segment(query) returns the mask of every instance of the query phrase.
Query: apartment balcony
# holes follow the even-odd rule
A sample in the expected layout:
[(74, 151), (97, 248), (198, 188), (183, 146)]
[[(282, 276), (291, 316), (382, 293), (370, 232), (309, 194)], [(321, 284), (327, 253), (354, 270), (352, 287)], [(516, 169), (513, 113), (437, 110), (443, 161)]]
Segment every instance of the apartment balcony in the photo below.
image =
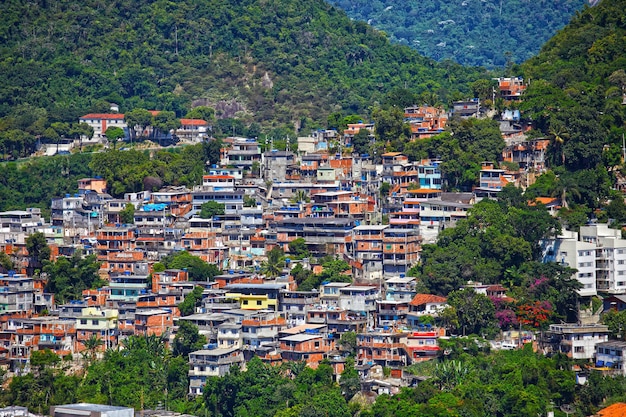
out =
[(382, 258), (382, 254), (379, 249), (378, 250), (371, 252), (363, 252), (359, 251), (354, 257), (363, 261), (380, 261)]
[(405, 343), (393, 342), (370, 342), (359, 340), (357, 344), (358, 349), (383, 349), (387, 350), (396, 349), (405, 349)]
[(354, 236), (354, 240), (355, 242), (362, 241), (383, 241), (383, 237), (382, 233), (380, 234), (355, 234)]
[(379, 354), (375, 353), (364, 355), (357, 355), (360, 362), (367, 361), (371, 361), (394, 362), (405, 362), (407, 358), (405, 354), (392, 353), (382, 352)]
[(110, 235), (99, 233), (96, 234), (96, 239), (99, 241), (129, 241), (134, 239), (134, 234), (116, 235)]
[(306, 323), (317, 324), (325, 324), (326, 322), (326, 317), (307, 317), (306, 321), (308, 322)]
[(381, 315), (402, 316), (406, 316), (409, 312), (408, 308), (404, 309), (391, 309), (382, 308), (378, 309), (378, 314)]
[(193, 377), (210, 377), (214, 376), (217, 377), (221, 376), (220, 373), (220, 369), (218, 365), (214, 366), (206, 366), (204, 371), (196, 370), (191, 369), (188, 373), (189, 378), (190, 376), (190, 383), (190, 387), (201, 387), (205, 384), (199, 380), (195, 379), (191, 379)]
[(233, 334), (231, 333), (218, 333), (217, 338), (220, 340), (239, 340), (242, 338), (242, 334), (240, 333)]

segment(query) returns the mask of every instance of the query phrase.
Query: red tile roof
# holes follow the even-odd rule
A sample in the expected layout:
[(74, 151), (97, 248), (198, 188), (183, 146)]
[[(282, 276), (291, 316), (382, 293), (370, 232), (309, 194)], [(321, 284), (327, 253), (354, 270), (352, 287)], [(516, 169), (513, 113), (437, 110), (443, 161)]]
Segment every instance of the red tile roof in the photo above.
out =
[(193, 126), (207, 126), (208, 124), (205, 120), (197, 119), (180, 119), (180, 121), (182, 125)]
[(207, 179), (234, 179), (234, 176), (226, 175), (204, 175), (202, 180)]
[(79, 118), (80, 120), (87, 119), (102, 119), (109, 120), (113, 119), (118, 120), (123, 120), (124, 118), (124, 114), (118, 113), (113, 114), (101, 113), (90, 113)]
[(536, 197), (535, 200), (538, 204), (539, 203), (546, 205), (553, 204), (557, 204), (559, 199), (555, 197)]
[(423, 305), (429, 303), (445, 303), (448, 298), (430, 294), (416, 294), (412, 300), (409, 304), (416, 306)]
[(603, 417), (614, 417), (622, 416), (626, 415), (626, 403), (616, 403), (604, 409), (599, 411), (598, 416)]

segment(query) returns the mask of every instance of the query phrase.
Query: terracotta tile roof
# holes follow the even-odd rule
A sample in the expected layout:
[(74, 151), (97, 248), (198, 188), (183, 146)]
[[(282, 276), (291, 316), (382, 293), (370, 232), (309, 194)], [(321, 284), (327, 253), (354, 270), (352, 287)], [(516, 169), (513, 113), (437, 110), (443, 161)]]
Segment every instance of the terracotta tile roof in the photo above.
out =
[(558, 202), (558, 198), (554, 197), (536, 197), (535, 200), (537, 203), (541, 203), (545, 205), (547, 205), (552, 203), (556, 203)]
[(430, 294), (416, 294), (412, 300), (409, 304), (416, 306), (423, 305), (429, 303), (445, 303), (448, 298)]
[(203, 175), (203, 180), (206, 179), (234, 179), (234, 176), (226, 175)]
[(202, 126), (207, 126), (208, 124), (205, 120), (197, 119), (180, 119), (181, 124), (183, 125)]
[(602, 417), (621, 417), (626, 415), (626, 403), (616, 403), (598, 412), (597, 416)]
[(80, 120), (87, 119), (108, 119), (123, 120), (124, 118), (124, 114), (119, 113), (115, 114), (99, 113), (90, 113), (79, 118)]

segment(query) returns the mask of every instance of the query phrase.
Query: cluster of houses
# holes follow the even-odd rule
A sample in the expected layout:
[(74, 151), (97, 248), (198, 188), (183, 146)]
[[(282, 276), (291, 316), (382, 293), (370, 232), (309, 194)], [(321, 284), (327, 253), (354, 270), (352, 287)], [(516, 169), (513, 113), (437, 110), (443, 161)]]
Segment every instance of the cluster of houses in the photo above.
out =
[[(500, 169), (489, 162), (483, 163), (478, 186), (469, 193), (444, 193), (439, 160), (412, 161), (398, 152), (383, 153), (378, 161), (366, 155), (348, 155), (328, 152), (334, 140), (346, 146), (361, 129), (374, 130), (371, 123), (350, 124), (340, 139), (335, 131), (315, 131), (311, 136), (298, 138), (298, 152), (263, 149), (257, 139), (231, 138), (224, 140), (220, 164), (208, 167), (200, 185), (193, 188), (169, 187), (112, 197), (103, 178), (86, 178), (78, 181), (78, 192), (52, 199), (49, 222), (38, 209), (0, 213), (0, 250), (10, 256), (14, 268), (0, 275), (0, 362), (16, 372), (26, 370), (33, 350), (50, 349), (60, 355), (76, 354), (93, 349), (93, 338), (102, 341), (96, 349), (118, 346), (128, 335), (154, 335), (172, 338), (182, 320), (195, 324), (208, 341), (204, 349), (189, 354), (189, 394), (200, 395), (207, 377), (224, 375), (235, 364), (243, 366), (254, 355), (267, 362), (302, 361), (313, 367), (328, 358), (339, 375), (345, 362), (345, 346), (338, 342), (344, 332), (356, 332), (356, 365), (364, 380), (377, 381), (376, 388), (387, 392), (395, 387), (380, 381), (380, 367), (396, 369), (439, 354), (438, 340), (446, 335), (445, 329), (432, 327), (433, 319), (447, 305), (444, 297), (416, 293), (416, 281), (407, 274), (419, 259), (421, 244), (434, 242), (441, 230), (464, 218), (475, 202), (496, 196), (508, 183), (524, 186), (545, 169), (546, 139), (525, 140), (518, 112), (504, 112), (500, 127), (507, 144), (501, 159), (519, 164), (521, 170)], [(626, 270), (626, 240), (603, 225), (593, 225), (542, 243), (546, 262), (554, 261), (576, 267), (583, 297), (606, 293), (605, 309), (626, 307)], [(44, 290), (47, 276), (39, 272), (27, 250), (26, 239), (35, 232), (43, 233), (50, 248), (52, 260), (78, 252), (95, 256), (101, 264), (99, 274), (108, 285), (83, 292), (83, 299), (60, 305)], [(578, 324), (554, 325), (536, 342), (544, 351), (561, 351), (576, 359), (597, 359), (596, 365), (622, 371), (621, 356), (625, 343), (608, 341), (608, 329), (589, 320)], [(322, 268), (315, 260), (329, 255), (348, 262), (352, 283), (325, 282), (314, 291), (299, 291), (290, 270), (297, 264), (317, 272)], [(154, 265), (166, 256), (184, 250), (224, 271), (209, 281), (193, 282), (186, 270), (154, 271)], [(413, 106), (404, 110), (415, 141), (438, 133), (446, 126), (448, 115), (439, 108)], [(102, 136), (109, 126), (126, 127), (123, 114), (87, 115), (80, 119)], [(273, 247), (284, 250), (288, 259), (278, 278), (262, 276), (261, 267)], [(180, 135), (191, 142), (206, 139), (207, 122), (183, 119)], [(192, 315), (181, 316), (178, 306), (197, 286), (203, 287), (202, 303)], [(500, 88), (513, 101), (524, 91), (521, 79), (500, 79)], [(479, 101), (455, 103), (454, 113), (463, 117), (479, 117), (481, 109)], [(289, 243), (302, 237), (312, 257), (303, 259), (290, 258)], [(504, 296), (505, 288), (471, 283), (467, 287), (496, 297)], [(201, 218), (203, 203), (220, 202), (225, 212), (208, 218)], [(553, 212), (559, 208), (558, 199), (540, 199)], [(383, 182), (389, 184), (389, 194), (380, 195)], [(132, 204), (132, 222), (128, 221), (128, 207)], [(522, 333), (517, 335), (517, 345), (524, 342)]]

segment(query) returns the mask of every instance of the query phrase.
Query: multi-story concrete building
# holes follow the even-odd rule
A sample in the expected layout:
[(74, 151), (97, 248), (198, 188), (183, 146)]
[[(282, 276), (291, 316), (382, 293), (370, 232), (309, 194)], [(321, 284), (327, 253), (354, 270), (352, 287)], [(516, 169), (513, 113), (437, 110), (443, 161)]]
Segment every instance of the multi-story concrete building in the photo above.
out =
[(414, 277), (398, 276), (400, 277), (395, 277), (385, 280), (384, 287), (385, 297), (387, 300), (406, 301), (411, 301), (415, 295), (416, 284), (416, 280)]
[(217, 329), (217, 340), (218, 348), (225, 349), (229, 349), (234, 347), (241, 348), (243, 340), (242, 325), (235, 323), (224, 323), (219, 325)]
[(23, 245), (29, 235), (40, 230), (45, 226), (45, 222), (41, 216), (41, 210), (38, 208), (30, 208), (26, 210), (16, 210), (0, 212), (0, 242), (6, 243)]
[(409, 304), (409, 311), (407, 318), (408, 325), (412, 328), (417, 329), (422, 325), (421, 318), (425, 316), (429, 316), (436, 317), (441, 311), (447, 307), (447, 298), (430, 294), (416, 294)]
[(611, 370), (620, 375), (626, 376), (626, 367), (624, 364), (624, 358), (626, 358), (626, 342), (614, 340), (612, 341), (608, 341), (596, 344), (595, 361), (596, 367), (603, 369)]
[(412, 106), (404, 109), (404, 113), (405, 121), (408, 122), (411, 127), (411, 140), (428, 138), (434, 135), (439, 134), (443, 131), (446, 126), (448, 118), (448, 114), (442, 107), (426, 106)]
[(76, 320), (76, 341), (77, 343), (76, 350), (81, 351), (85, 349), (85, 342), (89, 339), (93, 337), (100, 339), (103, 343), (101, 350), (117, 345), (118, 335), (117, 331), (118, 327), (118, 320), (119, 312), (115, 309), (102, 309), (95, 307), (87, 307), (82, 309), (81, 314)]
[(409, 300), (395, 300), (386, 299), (384, 300), (376, 300), (376, 328), (386, 328), (406, 325), (407, 321), (407, 315), (409, 311)]
[(279, 332), (285, 328), (287, 324), (287, 320), (282, 317), (278, 317), (268, 318), (249, 319), (243, 320), (241, 323), (242, 341), (244, 350), (254, 350), (259, 347), (273, 344), (277, 342), (278, 338)]
[[(577, 269), (576, 277), (583, 287), (578, 291), (581, 296), (591, 296), (597, 294), (597, 284), (599, 283), (597, 279), (598, 266), (605, 267), (609, 263), (597, 262), (597, 245), (588, 240), (586, 241), (579, 241), (577, 232), (564, 231), (559, 237), (552, 239), (547, 239), (541, 242), (543, 250), (543, 262), (554, 262)], [(604, 277), (609, 277), (609, 271), (615, 285), (615, 281), (614, 272), (607, 268), (602, 270)], [(608, 288), (609, 279), (603, 280), (602, 284)]]
[(260, 167), (262, 156), (261, 149), (259, 143), (254, 139), (248, 139), (236, 138), (231, 148), (226, 150), (225, 157), (222, 161), (222, 165), (228, 166), (229, 165), (233, 165), (244, 169), (251, 170), (252, 166), (256, 161)]
[(167, 331), (173, 327), (173, 321), (174, 315), (172, 309), (136, 309), (135, 314), (134, 333), (137, 335), (143, 335), (148, 336), (153, 335), (160, 336), (165, 335)]
[(383, 276), (383, 231), (390, 227), (387, 225), (360, 225), (352, 229), (352, 254), (357, 264), (356, 272), (360, 278), (371, 280), (381, 280)]
[(405, 366), (411, 363), (406, 351), (406, 342), (408, 333), (404, 332), (369, 332), (365, 333), (361, 333), (357, 335), (357, 364), (363, 364), (380, 365), (384, 367), (399, 366)]
[(118, 127), (124, 130), (126, 135), (128, 132), (128, 128), (123, 114), (119, 113), (108, 114), (98, 113), (90, 113), (79, 118), (79, 122), (88, 124), (94, 131), (94, 138), (98, 138), (102, 139), (106, 138), (105, 134), (107, 129), (110, 127)]
[(190, 367), (189, 374), (189, 391), (190, 395), (202, 395), (204, 386), (208, 377), (221, 377), (227, 374), (232, 366), (236, 364), (241, 366), (244, 362), (244, 357), (239, 348), (219, 349), (214, 346), (209, 345), (210, 349), (205, 349), (189, 353), (189, 363)]
[(279, 182), (287, 180), (287, 173), (290, 172), (289, 168), (295, 166), (296, 162), (296, 157), (294, 153), (289, 151), (285, 151), (271, 150), (263, 154), (263, 167), (262, 178), (267, 180)]
[(23, 274), (16, 274), (11, 272), (8, 274), (0, 274), (0, 312), (25, 312), (32, 311), (34, 307), (34, 279)]
[(232, 284), (226, 287), (226, 299), (231, 299), (238, 302), (241, 309), (248, 310), (267, 310), (278, 311), (279, 305), (280, 291), (286, 288), (280, 284)]
[(128, 271), (125, 272), (120, 274), (115, 274), (110, 277), (110, 282), (109, 286), (110, 290), (110, 300), (119, 301), (138, 301), (139, 296), (146, 293), (150, 285), (149, 274), (132, 274)]
[(280, 296), (280, 309), (282, 314), (285, 318), (288, 325), (292, 326), (301, 325), (306, 322), (307, 314), (308, 310), (310, 309), (319, 302), (319, 295), (317, 291), (281, 291)]
[(323, 359), (327, 358), (329, 353), (336, 347), (334, 338), (329, 334), (317, 330), (319, 329), (308, 329), (303, 332), (279, 338), (282, 359), (285, 361), (305, 361), (308, 366), (315, 369)]
[(308, 249), (315, 255), (339, 255), (347, 252), (347, 243), (351, 240), (352, 234), (352, 230), (355, 224), (355, 220), (351, 218), (341, 217), (310, 217), (306, 218), (285, 218), (276, 221), (275, 225), (277, 234), (277, 243), (283, 250), (288, 250), (288, 243), (300, 237), (304, 238), (307, 243)]
[(544, 333), (539, 345), (549, 351), (562, 353), (573, 359), (592, 359), (596, 351), (596, 345), (608, 341), (609, 335), (609, 330), (607, 326), (598, 324), (586, 325), (566, 323), (562, 324), (551, 324), (548, 331)]
[(378, 300), (380, 296), (380, 292), (378, 286), (352, 285), (339, 288), (339, 308), (359, 314), (362, 316), (367, 317), (372, 313), (376, 311), (376, 300)]
[[(621, 238), (621, 229), (611, 229), (605, 224), (596, 224), (588, 226), (582, 226), (580, 230), (580, 243), (587, 243), (595, 246), (595, 277), (598, 291), (613, 294), (626, 293), (626, 240)], [(588, 257), (587, 264), (593, 260), (593, 253), (587, 256), (587, 251), (583, 254)], [(579, 281), (581, 271), (580, 266), (572, 266), (579, 269)], [(579, 264), (583, 260), (578, 260)]]
[(199, 142), (208, 138), (208, 131), (209, 127), (208, 123), (204, 120), (198, 119), (188, 119), (182, 118), (180, 120), (181, 126), (173, 131), (173, 135), (177, 137), (179, 140), (189, 142)]

